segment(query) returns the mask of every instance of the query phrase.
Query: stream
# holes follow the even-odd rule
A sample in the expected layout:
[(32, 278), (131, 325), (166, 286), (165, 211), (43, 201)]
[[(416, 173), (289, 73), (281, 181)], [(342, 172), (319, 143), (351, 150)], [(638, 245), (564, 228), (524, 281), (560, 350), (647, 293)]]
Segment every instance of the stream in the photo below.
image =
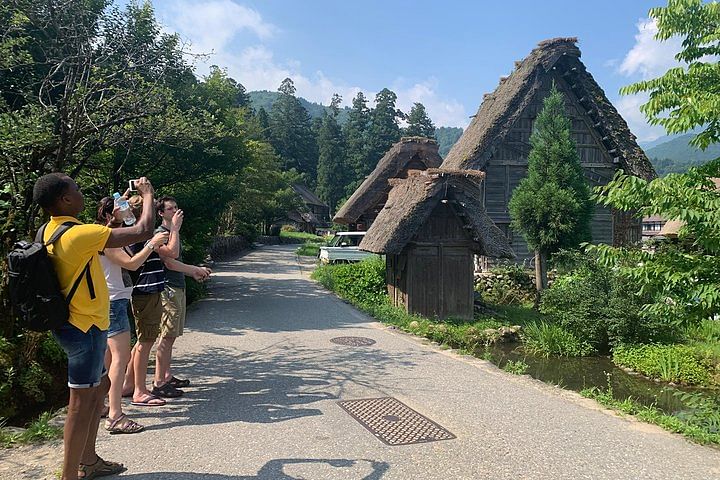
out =
[(525, 353), (519, 343), (498, 343), (488, 349), (492, 354), (490, 361), (501, 368), (511, 361), (521, 361), (528, 365), (526, 374), (541, 381), (579, 392), (585, 388), (596, 387), (606, 391), (609, 382), (612, 388), (614, 397), (619, 400), (624, 400), (629, 397), (644, 405), (656, 407), (668, 414), (677, 415), (686, 410), (680, 398), (675, 394), (679, 391), (717, 395), (718, 391), (680, 386), (671, 386), (653, 381), (642, 376), (626, 372), (613, 364), (610, 358), (602, 356), (582, 357), (542, 357)]

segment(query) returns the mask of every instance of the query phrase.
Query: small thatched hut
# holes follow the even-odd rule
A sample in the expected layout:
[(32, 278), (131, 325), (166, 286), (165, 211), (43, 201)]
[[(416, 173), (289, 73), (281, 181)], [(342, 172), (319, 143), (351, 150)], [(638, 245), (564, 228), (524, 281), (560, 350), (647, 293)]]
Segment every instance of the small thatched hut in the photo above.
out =
[[(516, 68), (509, 77), (503, 77), (493, 93), (485, 96), (481, 106), (463, 135), (452, 148), (441, 167), (451, 169), (474, 169), (487, 173), (481, 195), (482, 203), (490, 217), (509, 239), (520, 260), (530, 258), (532, 254), (521, 236), (511, 230), (508, 204), (514, 189), (527, 172), (527, 160), (530, 149), (529, 140), (534, 122), (553, 83), (564, 95), (567, 113), (572, 122), (572, 135), (576, 143), (586, 177), (592, 186), (605, 185), (618, 169), (645, 179), (653, 179), (657, 174), (625, 122), (581, 61), (575, 38), (556, 38), (541, 42), (524, 60), (516, 63)], [(597, 206), (591, 223), (592, 241), (618, 245), (637, 242), (641, 239), (641, 220), (629, 214)]]
[(513, 258), (514, 254), (506, 238), (484, 212), (479, 187), (484, 174), (476, 171), (457, 171), (430, 169), (411, 176), (404, 180), (395, 180), (387, 202), (361, 243), (359, 249), (386, 255), (386, 269), (388, 292), (395, 305), (404, 306), (407, 311), (429, 317), (445, 318), (449, 317), (472, 318), (474, 302), (473, 281), (473, 254), (491, 257)]
[(358, 188), (337, 213), (333, 219), (334, 223), (347, 224), (350, 230), (365, 230), (371, 225), (387, 200), (390, 187), (388, 180), (395, 178), (406, 178), (410, 172), (440, 167), (442, 160), (438, 152), (438, 145), (435, 140), (422, 137), (404, 137), (393, 145), (378, 163), (375, 169)]

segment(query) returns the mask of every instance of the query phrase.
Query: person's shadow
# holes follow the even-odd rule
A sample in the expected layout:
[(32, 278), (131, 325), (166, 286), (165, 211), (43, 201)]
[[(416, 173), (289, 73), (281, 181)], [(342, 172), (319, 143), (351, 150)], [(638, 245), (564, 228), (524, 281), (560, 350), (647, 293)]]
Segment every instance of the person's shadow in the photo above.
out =
[[(275, 459), (266, 463), (254, 476), (242, 476), (189, 472), (161, 472), (123, 475), (119, 477), (123, 479), (164, 480), (193, 480), (197, 479), (210, 480), (321, 480), (325, 478), (342, 478), (348, 480), (380, 480), (390, 468), (389, 463), (364, 459), (353, 460), (347, 459)], [(291, 470), (299, 470), (295, 473), (288, 473), (285, 468), (289, 466)], [(338, 473), (343, 474), (338, 477)]]

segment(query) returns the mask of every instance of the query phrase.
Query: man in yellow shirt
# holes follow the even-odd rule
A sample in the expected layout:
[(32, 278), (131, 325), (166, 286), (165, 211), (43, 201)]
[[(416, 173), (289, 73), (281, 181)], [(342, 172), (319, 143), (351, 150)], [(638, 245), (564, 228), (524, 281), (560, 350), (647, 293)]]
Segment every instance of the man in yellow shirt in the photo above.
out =
[[(84, 196), (73, 179), (63, 173), (52, 173), (38, 179), (33, 190), (34, 201), (50, 214), (51, 218), (44, 231), (43, 240), (47, 242), (57, 228), (68, 221), (76, 224), (47, 249), (55, 268), (62, 291), (67, 296), (79, 275), (86, 275), (70, 301), (68, 323), (53, 331), (53, 335), (68, 356), (68, 382), (70, 397), (64, 431), (64, 455), (62, 480), (71, 480), (108, 475), (125, 470), (121, 464), (103, 460), (96, 453), (95, 444), (103, 401), (110, 385), (103, 365), (107, 341), (107, 330), (109, 323), (109, 298), (107, 286), (98, 255), (104, 248), (121, 247), (148, 239), (152, 236), (154, 223), (153, 192), (150, 182), (144, 177), (137, 181), (137, 188), (146, 205), (138, 222), (129, 228), (112, 229), (96, 224), (83, 224), (75, 218), (84, 210)], [(89, 264), (89, 279), (85, 271), (85, 266)]]

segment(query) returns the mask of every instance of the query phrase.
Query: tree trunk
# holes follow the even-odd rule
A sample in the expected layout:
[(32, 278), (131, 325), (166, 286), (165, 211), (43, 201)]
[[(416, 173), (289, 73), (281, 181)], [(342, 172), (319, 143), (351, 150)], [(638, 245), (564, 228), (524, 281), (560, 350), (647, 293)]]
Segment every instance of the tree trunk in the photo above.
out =
[(547, 256), (545, 252), (537, 250), (535, 253), (535, 280), (537, 293), (535, 303), (535, 309), (539, 306), (541, 292), (547, 288)]

